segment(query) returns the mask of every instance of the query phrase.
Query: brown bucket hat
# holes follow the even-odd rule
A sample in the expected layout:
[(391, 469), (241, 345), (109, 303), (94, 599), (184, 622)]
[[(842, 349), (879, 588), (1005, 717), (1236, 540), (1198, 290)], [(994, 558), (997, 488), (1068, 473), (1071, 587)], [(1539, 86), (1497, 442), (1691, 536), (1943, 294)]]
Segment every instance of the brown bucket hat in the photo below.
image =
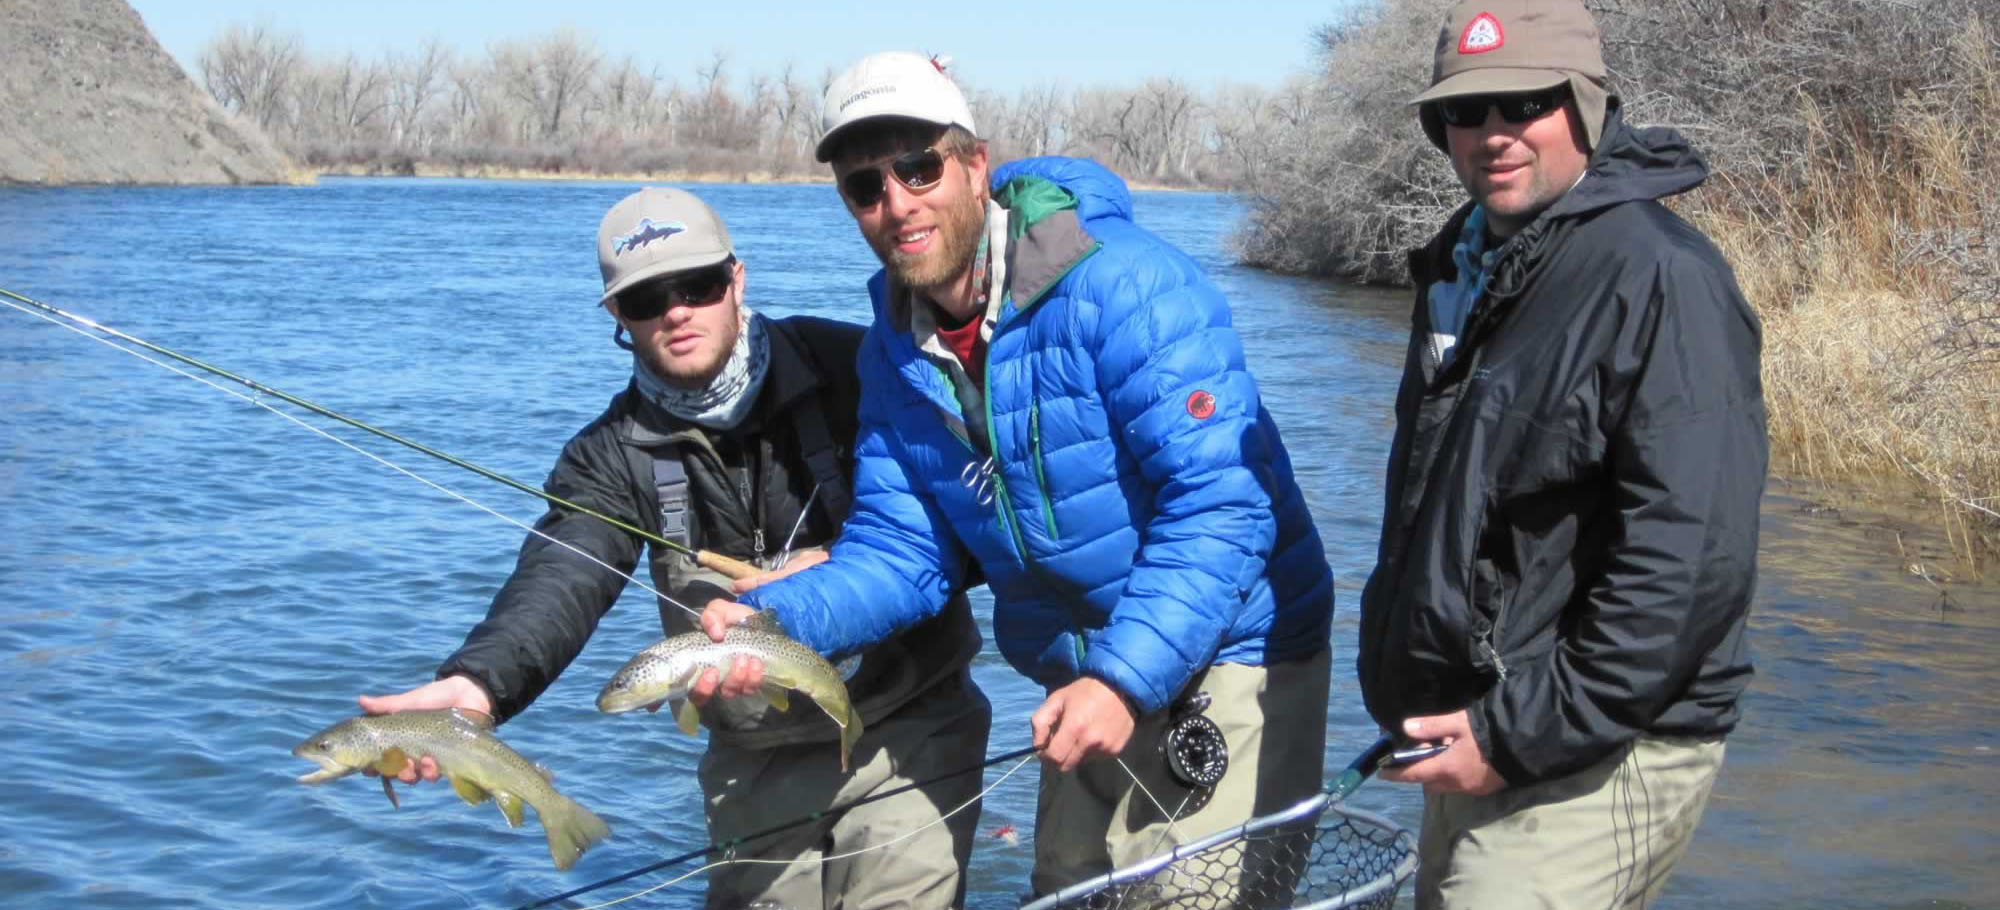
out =
[(1608, 96), (1600, 35), (1594, 20), (1579, 0), (1462, 0), (1453, 7), (1439, 33), (1430, 87), (1412, 99), (1426, 133), (1437, 147), (1445, 149), (1443, 126), (1427, 102), (1458, 96), (1531, 92), (1569, 83), (1592, 150), (1599, 142)]

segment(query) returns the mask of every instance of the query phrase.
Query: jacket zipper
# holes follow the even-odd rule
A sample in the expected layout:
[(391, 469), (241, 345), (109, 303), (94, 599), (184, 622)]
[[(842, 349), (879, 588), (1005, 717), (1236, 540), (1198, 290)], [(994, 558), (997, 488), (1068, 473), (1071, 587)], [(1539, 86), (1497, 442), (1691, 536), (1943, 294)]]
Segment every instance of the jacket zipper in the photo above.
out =
[(1041, 505), (1047, 533), (1052, 540), (1059, 539), (1059, 535), (1046, 480), (1042, 453), (1039, 420), (1039, 396), (1031, 398), (1030, 421), (1030, 437), (1032, 461), (1038, 489), (1041, 495)]
[[(991, 395), (982, 390), (981, 398), (986, 417), (987, 439), (994, 467), (990, 477), (994, 487), (1000, 520), (1006, 529), (1024, 568), (1032, 576), (1038, 574), (1039, 567), (1033, 558), (1013, 514), (1011, 495), (1005, 479), (993, 414)], [(1083, 625), (1071, 610), (1073, 640), (1079, 669), (1084, 661), (1086, 649)], [(987, 360), (979, 364), (983, 380), (990, 379), (989, 367), (994, 341), (1004, 327), (1004, 322), (995, 326), (993, 338), (988, 339)], [(1031, 439), (1038, 440), (1038, 406), (1030, 406)], [(979, 454), (967, 437), (952, 431), (976, 458)], [(1054, 527), (1052, 511), (1045, 511), (1053, 538)], [(941, 368), (934, 365), (950, 384), (952, 378)], [(1039, 483), (1040, 470), (1037, 456), (1035, 460)], [(1046, 489), (1044, 485), (1043, 490), (1046, 510)], [(1034, 447), (1038, 453), (1039, 445), (1035, 440)]]
[(1496, 641), (1506, 612), (1507, 596), (1504, 586), (1496, 586), (1496, 602), (1493, 619), (1485, 632), (1479, 639), (1479, 645), (1492, 664), (1499, 680), (1504, 681), (1508, 674), (1508, 669), (1497, 648)]

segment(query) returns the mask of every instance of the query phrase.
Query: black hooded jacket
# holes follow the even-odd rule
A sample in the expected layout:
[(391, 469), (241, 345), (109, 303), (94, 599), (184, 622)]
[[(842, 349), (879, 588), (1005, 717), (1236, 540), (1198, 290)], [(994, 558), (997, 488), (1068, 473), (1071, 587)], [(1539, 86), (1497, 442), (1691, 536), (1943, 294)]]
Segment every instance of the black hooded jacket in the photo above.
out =
[[(653, 463), (658, 456), (682, 459), (688, 483), (687, 544), (749, 562), (781, 553), (791, 528), (799, 528), (793, 547), (828, 546), (837, 535), (852, 503), (852, 452), (861, 382), (853, 367), (863, 327), (809, 316), (768, 320), (771, 351), (769, 371), (748, 417), (731, 431), (707, 431), (667, 414), (628, 385), (595, 420), (569, 440), (544, 486), (550, 494), (659, 535), (664, 529)], [(576, 658), (615, 602), (648, 546), (640, 537), (579, 512), (553, 506), (537, 521), (537, 530), (617, 568), (612, 572), (537, 534), (526, 537), (514, 571), (494, 598), (486, 617), (437, 671), (438, 677), (464, 673), (488, 690), (501, 721), (527, 708)], [(982, 642), (962, 593), (947, 610), (868, 650), (847, 686), (856, 708), (870, 725), (944, 678), (963, 672)], [(820, 712), (779, 712), (766, 722), (714, 731), (747, 748), (836, 738), (840, 730)], [(730, 593), (685, 557), (655, 544), (648, 565), (655, 588), (694, 608)], [(675, 635), (695, 628), (686, 613), (662, 603), (659, 612), (664, 632)]]
[(1708, 239), (1656, 200), (1698, 186), (1707, 167), (1676, 131), (1627, 128), (1613, 107), (1585, 178), (1504, 245), (1446, 366), (1436, 363), (1425, 297), (1431, 283), (1454, 275), (1450, 254), (1472, 205), (1461, 208), (1427, 247), (1410, 254), (1418, 301), (1396, 411), (1378, 563), (1363, 593), (1359, 680), (1371, 716), (1391, 730), (1407, 717), (1467, 710), (1475, 737), (1493, 767), (1514, 786), (1562, 777), (1606, 758), (1640, 735), (1717, 735), (1732, 730), (1751, 670), (1743, 629), (1754, 585), (1756, 542), (1768, 454), (1759, 370), (1760, 327), (1721, 254)]

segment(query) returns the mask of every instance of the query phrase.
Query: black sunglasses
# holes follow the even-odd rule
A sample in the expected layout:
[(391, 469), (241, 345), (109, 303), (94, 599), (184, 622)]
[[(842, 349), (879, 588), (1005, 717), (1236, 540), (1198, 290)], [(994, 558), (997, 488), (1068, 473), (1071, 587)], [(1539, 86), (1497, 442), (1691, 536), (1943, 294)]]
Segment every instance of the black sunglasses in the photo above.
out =
[(839, 186), (843, 195), (857, 208), (867, 208), (879, 202), (886, 193), (885, 171), (894, 175), (896, 180), (911, 191), (924, 191), (942, 180), (945, 156), (934, 148), (926, 148), (920, 151), (898, 155), (882, 165), (869, 166), (852, 172), (841, 178)]
[(1439, 117), (1445, 124), (1456, 127), (1477, 127), (1484, 124), (1489, 108), (1497, 108), (1503, 121), (1512, 124), (1520, 124), (1541, 118), (1562, 105), (1569, 97), (1568, 85), (1559, 85), (1548, 89), (1534, 92), (1482, 95), (1449, 98), (1433, 103)]
[(615, 297), (619, 313), (629, 322), (642, 322), (656, 318), (677, 303), (689, 306), (705, 306), (721, 301), (733, 282), (733, 257), (721, 264), (688, 275), (650, 281), (620, 293)]

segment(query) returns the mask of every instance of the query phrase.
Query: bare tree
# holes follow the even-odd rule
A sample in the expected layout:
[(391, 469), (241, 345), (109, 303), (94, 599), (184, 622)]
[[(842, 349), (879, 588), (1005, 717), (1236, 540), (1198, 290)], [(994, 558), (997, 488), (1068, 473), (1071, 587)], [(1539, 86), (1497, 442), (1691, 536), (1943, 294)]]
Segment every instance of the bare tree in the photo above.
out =
[(288, 115), (285, 104), (289, 97), (301, 63), (300, 42), (296, 35), (278, 35), (265, 23), (252, 26), (231, 25), (205, 46), (197, 60), (204, 86), (215, 99), (229, 109), (243, 114), (267, 132)]

